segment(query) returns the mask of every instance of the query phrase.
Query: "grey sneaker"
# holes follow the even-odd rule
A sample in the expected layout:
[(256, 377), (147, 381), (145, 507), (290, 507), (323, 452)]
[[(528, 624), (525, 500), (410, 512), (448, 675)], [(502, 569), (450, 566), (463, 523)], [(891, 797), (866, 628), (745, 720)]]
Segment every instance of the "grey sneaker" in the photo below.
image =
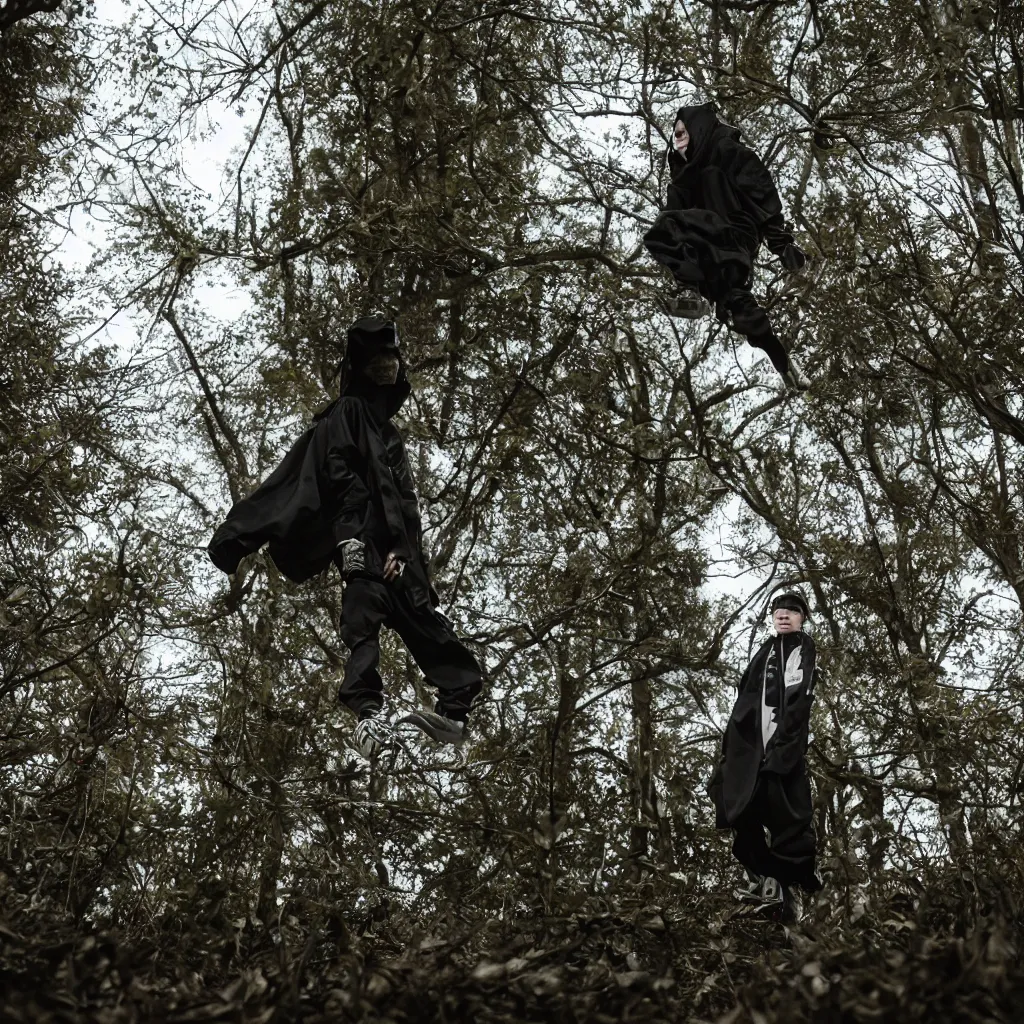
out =
[(748, 871), (746, 872), (748, 883), (744, 886), (740, 886), (733, 890), (733, 894), (738, 901), (749, 903), (762, 903), (761, 891), (763, 880), (761, 876), (756, 875)]
[(688, 288), (682, 285), (676, 293), (665, 298), (664, 303), (665, 309), (669, 316), (691, 319), (698, 319), (710, 313), (710, 306), (695, 288)]
[(394, 741), (394, 733), (386, 707), (365, 710), (352, 733), (352, 742), (356, 749), (367, 759), (372, 759), (385, 747)]
[(399, 719), (396, 724), (408, 723), (414, 726), (439, 743), (460, 744), (465, 737), (466, 726), (464, 722), (451, 719), (437, 713), (428, 711), (413, 711)]
[(766, 875), (762, 880), (760, 895), (762, 903), (766, 904), (781, 904), (783, 900), (783, 895), (782, 888), (776, 879)]

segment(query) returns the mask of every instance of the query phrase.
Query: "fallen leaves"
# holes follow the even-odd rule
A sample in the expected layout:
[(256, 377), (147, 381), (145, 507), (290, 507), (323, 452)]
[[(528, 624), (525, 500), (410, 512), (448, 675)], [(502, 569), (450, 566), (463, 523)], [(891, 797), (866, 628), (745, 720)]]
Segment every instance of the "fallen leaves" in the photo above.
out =
[(280, 934), (249, 929), (228, 958), (193, 921), (182, 945), (136, 946), (113, 933), (77, 934), (54, 907), (34, 919), (0, 920), (0, 1019), (18, 1024), (47, 1019), (60, 1024), (268, 1024), (273, 1020), (301, 1020), (306, 1024), (403, 1024), (433, 1020), (501, 1024), (553, 1019), (605, 1024), (621, 1021), (739, 1024), (897, 1020), (904, 1024), (957, 1019), (967, 1024), (1012, 1021), (1024, 997), (1024, 970), (1020, 963), (1021, 929), (1016, 919), (991, 914), (958, 933), (957, 901), (933, 894), (930, 904), (911, 917), (878, 900), (859, 902), (861, 913), (835, 916), (824, 900), (800, 927), (787, 931), (767, 919), (728, 916), (732, 905), (724, 896), (679, 904), (601, 900), (610, 910), (564, 916), (522, 915), (510, 921), (491, 919), (447, 935), (439, 922), (405, 920), (397, 909), (377, 934), (350, 935), (344, 950), (326, 933), (305, 932), (301, 916), (289, 915), (287, 943)]

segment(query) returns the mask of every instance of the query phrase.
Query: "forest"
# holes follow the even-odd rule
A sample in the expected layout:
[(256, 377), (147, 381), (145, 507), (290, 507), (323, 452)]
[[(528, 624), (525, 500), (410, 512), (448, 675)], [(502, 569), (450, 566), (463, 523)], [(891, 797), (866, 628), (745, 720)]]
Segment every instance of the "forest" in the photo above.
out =
[[(1024, 548), (1024, 5), (1006, 0), (0, 0), (0, 1020), (62, 1024), (350, 1022), (1019, 1022), (1024, 1004)], [(298, 586), (261, 551), (224, 576), (205, 549), (230, 507), (259, 484), (335, 391), (347, 324), (371, 312), (397, 321), (414, 391), (399, 420), (418, 484), (426, 547), (441, 605), (485, 667), (486, 686), (459, 757), (428, 742), (367, 763), (349, 745), (354, 716), (339, 705), (341, 577), (333, 570)], [(807, 757), (823, 887), (793, 927), (741, 913), (733, 892), (741, 874), (706, 793), (741, 671), (768, 632), (768, 602), (781, 587), (806, 595), (820, 670)], [(804, 394), (781, 387), (770, 362), (715, 319), (672, 319), (661, 305), (670, 280), (641, 241), (666, 201), (666, 155), (678, 106), (711, 101), (770, 168), (807, 265), (791, 274), (762, 249), (753, 288), (813, 383)], [(402, 707), (430, 706), (432, 694), (396, 636), (385, 633), (382, 673)]]

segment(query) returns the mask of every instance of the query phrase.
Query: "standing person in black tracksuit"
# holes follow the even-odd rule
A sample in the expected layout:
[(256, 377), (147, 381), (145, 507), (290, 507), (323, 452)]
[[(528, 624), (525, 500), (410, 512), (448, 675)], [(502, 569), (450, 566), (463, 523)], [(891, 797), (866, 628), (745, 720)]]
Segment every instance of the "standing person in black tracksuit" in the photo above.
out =
[(434, 712), (416, 711), (398, 720), (415, 725), (438, 742), (458, 743), (463, 739), (472, 702), (482, 688), (481, 666), (437, 609), (438, 598), (431, 584), (421, 541), (422, 529), (414, 483), (402, 438), (391, 421), (411, 392), (393, 322), (366, 316), (349, 327), (339, 398), (322, 411), (269, 478), (251, 495), (236, 504), (208, 547), (213, 562), (225, 572), (234, 573), (241, 559), (269, 541), (270, 556), (285, 575), (301, 583), (335, 562), (345, 580), (340, 633), (350, 652), (338, 698), (358, 716), (352, 740), (364, 756), (372, 757), (393, 740), (393, 724), (379, 670), (381, 626), (396, 630), (438, 695)]
[(667, 205), (643, 239), (652, 256), (671, 271), (679, 290), (666, 304), (671, 315), (695, 318), (705, 314), (708, 300), (715, 304), (717, 317), (745, 336), (751, 346), (764, 350), (788, 387), (804, 391), (810, 384), (775, 333), (765, 311), (751, 293), (754, 257), (763, 241), (789, 271), (798, 271), (805, 263), (805, 254), (798, 248), (783, 218), (781, 201), (771, 176), (757, 155), (741, 142), (740, 130), (719, 121), (713, 103), (679, 108), (667, 157), (671, 176)]
[(708, 790), (716, 807), (716, 827), (734, 830), (733, 853), (746, 870), (750, 880), (749, 889), (736, 891), (741, 899), (782, 906), (784, 917), (792, 920), (800, 916), (798, 887), (812, 893), (823, 885), (815, 867), (816, 841), (812, 823), (813, 805), (806, 763), (811, 708), (816, 675), (815, 644), (801, 629), (809, 611), (801, 595), (789, 592), (774, 599), (771, 608), (776, 635), (765, 641), (742, 674), (737, 698), (723, 737), (722, 756)]

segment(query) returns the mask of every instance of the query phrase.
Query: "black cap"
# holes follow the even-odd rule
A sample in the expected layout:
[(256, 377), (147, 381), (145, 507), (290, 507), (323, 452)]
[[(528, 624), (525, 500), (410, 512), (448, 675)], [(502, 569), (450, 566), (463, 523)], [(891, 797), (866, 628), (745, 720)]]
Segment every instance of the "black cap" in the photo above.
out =
[(353, 363), (360, 364), (368, 360), (378, 353), (385, 350), (399, 350), (399, 345), (397, 328), (394, 322), (375, 315), (359, 318), (347, 330), (347, 350)]
[(774, 598), (771, 603), (770, 610), (773, 614), (777, 609), (786, 609), (798, 612), (805, 618), (810, 618), (810, 615), (807, 603), (799, 593), (793, 592), (786, 592)]

